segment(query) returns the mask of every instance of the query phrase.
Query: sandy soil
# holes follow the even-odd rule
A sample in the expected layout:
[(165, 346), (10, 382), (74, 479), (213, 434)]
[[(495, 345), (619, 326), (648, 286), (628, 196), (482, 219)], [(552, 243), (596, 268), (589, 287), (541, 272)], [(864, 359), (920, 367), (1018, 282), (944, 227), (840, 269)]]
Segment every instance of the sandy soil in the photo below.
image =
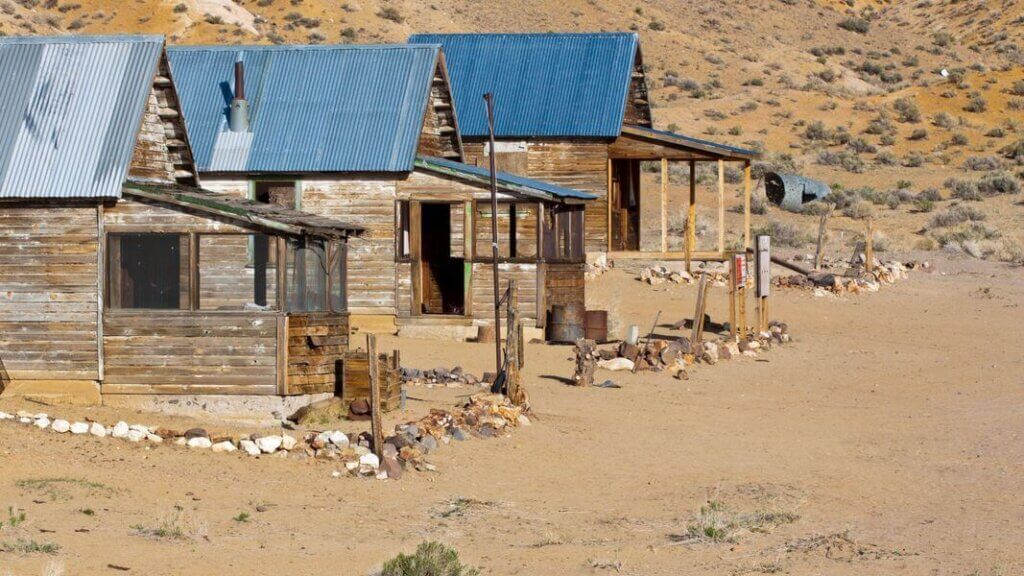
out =
[[(273, 458), (253, 459), (52, 434), (9, 424), (0, 425), (0, 511), (10, 506), (26, 511), (26, 521), (12, 528), (1, 513), (0, 543), (31, 541), (61, 545), (55, 555), (0, 552), (0, 569), (27, 575), (62, 566), (67, 574), (366, 574), (397, 553), (433, 538), (450, 544), (485, 574), (735, 574), (780, 571), (792, 574), (874, 574), (1009, 575), (1024, 572), (1024, 488), (1019, 337), (1024, 286), (1020, 271), (975, 261), (941, 261), (933, 273), (920, 273), (879, 293), (836, 300), (789, 290), (774, 297), (776, 317), (789, 321), (797, 341), (762, 355), (694, 369), (688, 382), (660, 374), (601, 373), (623, 385), (622, 389), (576, 389), (560, 380), (572, 373), (568, 347), (528, 345), (527, 381), (539, 421), (505, 438), (458, 443), (433, 454), (439, 473), (409, 473), (398, 483), (331, 478), (332, 465)], [(626, 321), (648, 325), (659, 308), (669, 323), (691, 313), (693, 287), (647, 287), (619, 269), (593, 282), (587, 299), (617, 309)], [(737, 530), (734, 543), (678, 543), (709, 498), (722, 503), (730, 514), (776, 513), (761, 531)], [(408, 366), (461, 365), (476, 373), (488, 368), (489, 349), (486, 345), (394, 340)], [(427, 406), (453, 402), (471, 389), (432, 389), (412, 388), (407, 415), (425, 411)], [(165, 524), (181, 528), (183, 539), (139, 535)], [(709, 312), (718, 319), (724, 312), (724, 296), (718, 293)], [(232, 519), (244, 511), (251, 516), (247, 523)]]

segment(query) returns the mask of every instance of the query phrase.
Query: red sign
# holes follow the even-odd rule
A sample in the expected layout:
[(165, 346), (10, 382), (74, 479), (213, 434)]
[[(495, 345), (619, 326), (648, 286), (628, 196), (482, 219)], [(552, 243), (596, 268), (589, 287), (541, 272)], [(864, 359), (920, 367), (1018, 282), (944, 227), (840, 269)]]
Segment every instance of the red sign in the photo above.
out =
[(736, 280), (736, 287), (745, 287), (747, 279), (746, 260), (746, 256), (743, 254), (735, 254), (733, 260), (733, 268), (732, 272)]

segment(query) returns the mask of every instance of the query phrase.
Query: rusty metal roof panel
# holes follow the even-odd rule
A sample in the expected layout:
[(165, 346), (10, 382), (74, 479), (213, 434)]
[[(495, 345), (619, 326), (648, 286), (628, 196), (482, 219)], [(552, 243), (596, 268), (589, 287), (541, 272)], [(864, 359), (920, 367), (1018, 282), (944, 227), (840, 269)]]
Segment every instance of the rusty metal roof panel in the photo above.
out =
[[(440, 48), (428, 45), (316, 46), (171, 47), (168, 53), (199, 172), (265, 173), (352, 172), (411, 172)], [(233, 66), (238, 59), (245, 64), (245, 94), (249, 101), (250, 125), (249, 138), (229, 132), (227, 111), (234, 91)]]
[(0, 37), (0, 198), (118, 198), (131, 160), (138, 131), (164, 43), (162, 36), (63, 36), (59, 37)]
[(482, 95), (492, 91), (495, 100), (496, 132), (497, 137), (590, 137), (613, 138), (619, 135), (623, 121), (632, 71), (638, 47), (638, 36), (634, 33), (557, 33), (523, 34), (484, 33), (480, 34), (418, 34), (410, 37), (410, 43), (440, 44), (444, 50), (462, 135), (466, 137), (482, 137), (487, 135), (486, 111)]

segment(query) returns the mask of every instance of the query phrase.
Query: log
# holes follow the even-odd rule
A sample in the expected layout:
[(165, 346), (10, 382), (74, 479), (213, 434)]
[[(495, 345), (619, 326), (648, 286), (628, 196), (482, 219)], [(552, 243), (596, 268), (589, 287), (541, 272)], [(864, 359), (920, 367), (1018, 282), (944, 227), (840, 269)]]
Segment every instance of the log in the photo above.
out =
[(583, 387), (592, 386), (594, 382), (594, 374), (596, 370), (596, 343), (592, 340), (581, 339), (577, 341), (575, 348), (576, 358), (576, 368), (573, 380), (576, 385)]

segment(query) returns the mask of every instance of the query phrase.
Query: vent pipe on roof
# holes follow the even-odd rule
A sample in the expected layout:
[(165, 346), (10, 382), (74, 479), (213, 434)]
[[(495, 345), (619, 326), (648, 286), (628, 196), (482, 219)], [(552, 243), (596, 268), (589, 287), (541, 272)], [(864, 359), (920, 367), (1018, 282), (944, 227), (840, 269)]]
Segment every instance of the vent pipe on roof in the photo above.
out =
[(230, 104), (229, 113), (229, 127), (232, 132), (245, 132), (249, 131), (249, 102), (245, 99), (244, 80), (244, 63), (239, 59), (234, 65), (235, 82), (234, 83), (234, 96)]

